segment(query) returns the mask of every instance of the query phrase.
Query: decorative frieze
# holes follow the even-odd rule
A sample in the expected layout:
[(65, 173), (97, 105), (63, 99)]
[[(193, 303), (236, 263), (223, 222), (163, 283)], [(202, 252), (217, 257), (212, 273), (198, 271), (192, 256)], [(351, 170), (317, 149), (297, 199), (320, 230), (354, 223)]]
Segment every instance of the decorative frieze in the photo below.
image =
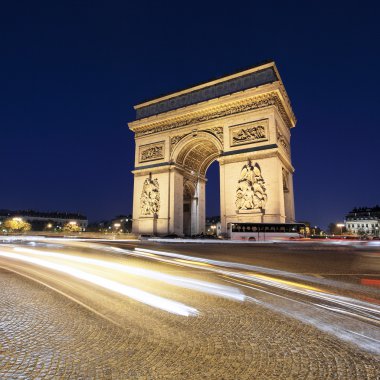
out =
[(238, 186), (236, 192), (236, 199), (235, 203), (238, 212), (241, 211), (254, 210), (259, 209), (264, 210), (267, 201), (267, 197), (265, 183), (261, 173), (261, 169), (258, 164), (252, 165), (249, 160), (248, 163), (243, 166), (238, 183)]
[(194, 124), (211, 120), (230, 115), (270, 106), (276, 106), (284, 120), (288, 128), (291, 128), (291, 122), (279, 97), (276, 92), (272, 92), (243, 101), (227, 104), (212, 108), (202, 112), (195, 112), (191, 114), (165, 120), (158, 122), (153, 122), (140, 127), (132, 127), (131, 129), (135, 132), (135, 136), (138, 137), (170, 130)]
[(230, 147), (241, 145), (255, 143), (269, 140), (268, 133), (268, 128), (269, 122), (267, 118), (263, 120), (257, 121), (239, 125), (230, 128)]
[(170, 138), (170, 141), (171, 147), (175, 146), (181, 139), (187, 135), (188, 134), (183, 134), (181, 135), (176, 135)]
[(140, 214), (144, 216), (155, 216), (159, 212), (160, 206), (160, 196), (158, 179), (152, 179), (151, 175), (145, 179), (142, 192), (140, 199)]
[(165, 158), (164, 157), (164, 152), (165, 144), (164, 140), (159, 142), (151, 144), (143, 145), (139, 147), (139, 161), (140, 163), (144, 162), (157, 160)]

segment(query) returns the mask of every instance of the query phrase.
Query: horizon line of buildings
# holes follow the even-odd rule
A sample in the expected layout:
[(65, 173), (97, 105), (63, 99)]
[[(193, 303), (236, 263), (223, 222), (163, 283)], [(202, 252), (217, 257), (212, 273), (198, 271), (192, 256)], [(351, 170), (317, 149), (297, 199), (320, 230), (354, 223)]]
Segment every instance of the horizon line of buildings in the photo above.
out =
[(56, 229), (62, 229), (65, 224), (70, 223), (74, 223), (78, 225), (83, 231), (87, 228), (88, 224), (88, 220), (86, 216), (79, 213), (59, 212), (41, 212), (33, 210), (12, 210), (0, 209), (0, 222), (10, 218), (20, 218), (24, 220), (32, 225), (32, 230), (39, 231), (39, 230)]
[[(30, 223), (33, 230), (43, 230), (48, 228), (57, 229), (61, 229), (66, 223), (75, 222), (84, 231), (89, 227), (95, 230), (101, 226), (113, 229), (116, 226), (129, 232), (132, 228), (132, 215), (119, 215), (109, 221), (94, 222), (89, 223), (87, 216), (79, 213), (54, 211), (52, 212), (43, 212), (32, 210), (16, 210), (0, 209), (0, 222), (9, 218), (21, 218)], [(345, 216), (344, 224), (346, 231), (354, 235), (359, 235), (380, 236), (380, 205), (372, 207), (355, 207)], [(206, 233), (211, 234), (218, 234), (220, 227), (220, 216), (213, 216), (206, 219)]]

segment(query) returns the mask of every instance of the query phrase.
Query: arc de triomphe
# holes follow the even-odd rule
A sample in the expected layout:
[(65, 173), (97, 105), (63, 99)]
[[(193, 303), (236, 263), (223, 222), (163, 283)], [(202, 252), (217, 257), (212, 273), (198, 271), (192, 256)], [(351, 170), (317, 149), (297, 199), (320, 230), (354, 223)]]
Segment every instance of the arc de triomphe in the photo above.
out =
[(277, 223), (294, 222), (293, 167), (291, 162), (290, 143), (290, 131), (296, 122), (289, 99), (274, 62), (270, 62), (259, 66), (140, 104), (136, 106), (136, 120), (128, 124), (135, 135), (136, 150), (135, 155), (133, 214), (133, 229), (135, 233), (162, 235), (170, 234), (187, 235), (197, 234), (205, 231), (205, 193), (207, 168), (216, 159), (220, 165), (220, 209), (222, 232), (226, 232), (227, 222), (273, 222)]

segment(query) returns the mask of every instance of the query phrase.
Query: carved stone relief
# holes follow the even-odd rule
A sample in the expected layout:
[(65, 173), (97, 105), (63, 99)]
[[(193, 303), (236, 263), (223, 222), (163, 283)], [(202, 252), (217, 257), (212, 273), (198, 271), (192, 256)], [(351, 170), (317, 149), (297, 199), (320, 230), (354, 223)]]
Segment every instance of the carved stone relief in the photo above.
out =
[(252, 165), (249, 160), (248, 163), (243, 166), (238, 183), (238, 186), (236, 192), (236, 199), (235, 203), (238, 211), (261, 209), (265, 209), (267, 198), (265, 182), (262, 176), (260, 167), (258, 164)]
[(205, 130), (194, 130), (191, 132), (185, 134), (172, 136), (170, 139), (170, 144), (172, 149), (179, 141), (180, 141), (185, 137), (191, 134), (195, 137), (197, 136), (198, 132), (204, 132), (204, 131), (208, 132), (212, 134), (223, 144), (223, 127), (215, 127)]
[(280, 131), (278, 127), (277, 130), (277, 140), (280, 145), (284, 148), (287, 153), (291, 153), (289, 151), (289, 144), (284, 136)]
[(159, 184), (157, 178), (153, 180), (150, 175), (149, 177), (145, 179), (142, 192), (140, 199), (140, 214), (146, 216), (152, 216), (156, 215), (159, 211), (160, 207), (160, 201)]
[(257, 121), (248, 123), (230, 128), (230, 146), (234, 146), (246, 144), (255, 143), (268, 140), (268, 119)]
[(178, 135), (171, 137), (170, 142), (172, 147), (178, 143), (182, 138), (186, 136), (186, 134), (182, 134), (184, 135)]
[(163, 141), (152, 144), (149, 144), (140, 146), (139, 151), (139, 162), (154, 161), (154, 160), (163, 159), (164, 157), (164, 141)]
[(223, 144), (223, 127), (215, 127), (208, 130), (208, 131), (212, 133), (215, 137), (217, 137), (222, 144)]

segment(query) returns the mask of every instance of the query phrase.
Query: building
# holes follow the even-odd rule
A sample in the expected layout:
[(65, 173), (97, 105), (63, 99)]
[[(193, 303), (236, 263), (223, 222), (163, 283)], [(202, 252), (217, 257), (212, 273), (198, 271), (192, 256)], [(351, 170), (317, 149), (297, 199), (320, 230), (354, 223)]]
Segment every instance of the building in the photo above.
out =
[(355, 235), (360, 235), (379, 236), (380, 220), (380, 207), (378, 204), (377, 206), (370, 208), (365, 207), (361, 208), (355, 208), (346, 216), (345, 223), (346, 230), (351, 233)]
[(207, 217), (206, 220), (206, 233), (207, 235), (211, 235), (220, 236), (221, 234), (221, 226), (220, 217), (218, 216), (214, 216), (212, 217)]
[(245, 70), (136, 105), (136, 119), (128, 124), (134, 133), (136, 147), (135, 154), (133, 212), (133, 232), (137, 234), (162, 235), (172, 234), (187, 236), (206, 233), (206, 198), (207, 170), (214, 160), (219, 163), (220, 175), (220, 213), (222, 234), (226, 233), (228, 223), (252, 222), (257, 223), (295, 223), (293, 184), (294, 169), (291, 157), (291, 130), (297, 124), (288, 96), (275, 63), (271, 61)]
[(112, 229), (112, 232), (121, 233), (130, 233), (132, 230), (132, 215), (118, 215), (116, 218), (112, 219), (110, 224), (109, 229)]
[(75, 223), (84, 231), (88, 225), (88, 221), (87, 217), (78, 213), (56, 212), (42, 212), (31, 210), (20, 210), (16, 211), (8, 210), (0, 210), (0, 221), (10, 218), (21, 218), (28, 222), (32, 225), (32, 230), (37, 231), (49, 230), (53, 231), (62, 229), (65, 224), (70, 223)]

